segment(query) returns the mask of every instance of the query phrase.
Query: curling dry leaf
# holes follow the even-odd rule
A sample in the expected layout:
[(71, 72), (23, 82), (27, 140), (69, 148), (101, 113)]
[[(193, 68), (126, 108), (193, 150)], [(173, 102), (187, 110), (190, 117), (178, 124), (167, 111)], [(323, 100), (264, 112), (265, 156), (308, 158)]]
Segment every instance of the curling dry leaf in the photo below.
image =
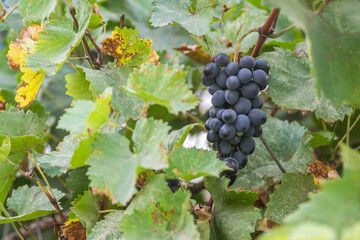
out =
[(138, 31), (133, 29), (129, 29), (125, 27), (121, 29), (117, 26), (113, 32), (112, 31), (112, 36), (105, 39), (101, 44), (102, 45), (101, 50), (105, 53), (109, 55), (115, 57), (117, 66), (128, 66), (135, 67), (145, 63), (155, 63), (159, 57), (156, 53), (152, 48), (152, 42), (149, 38), (148, 40), (138, 38)]
[(86, 231), (85, 227), (81, 224), (81, 222), (77, 220), (78, 221), (71, 221), (69, 224), (62, 227), (64, 229), (63, 232), (62, 237), (69, 240), (86, 240)]
[(30, 69), (24, 67), (28, 56), (34, 52), (35, 48), (35, 44), (40, 32), (44, 30), (45, 25), (43, 23), (41, 26), (37, 25), (32, 25), (28, 28), (23, 30), (21, 33), (21, 38), (15, 42), (11, 42), (7, 56), (8, 58), (8, 63), (11, 69), (19, 69), (24, 74), (21, 78), (22, 82), (17, 89), (17, 94), (15, 98), (16, 102), (18, 102), (18, 108), (24, 108), (28, 106), (32, 103), (36, 96), (38, 92), (44, 78), (45, 74), (38, 72), (33, 71)]

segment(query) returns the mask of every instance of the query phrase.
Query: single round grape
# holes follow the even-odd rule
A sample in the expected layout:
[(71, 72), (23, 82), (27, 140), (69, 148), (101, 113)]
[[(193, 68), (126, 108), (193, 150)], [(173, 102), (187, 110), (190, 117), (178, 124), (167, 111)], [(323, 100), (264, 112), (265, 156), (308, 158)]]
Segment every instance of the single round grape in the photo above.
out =
[(250, 100), (246, 98), (242, 97), (240, 97), (236, 104), (235, 103), (234, 110), (235, 110), (237, 114), (247, 114), (251, 109), (252, 105)]
[(241, 69), (238, 73), (237, 76), (240, 82), (241, 86), (245, 85), (251, 82), (252, 80), (252, 73), (249, 69), (245, 68)]
[(245, 132), (244, 132), (243, 136), (252, 137), (255, 132), (255, 127), (251, 125), (249, 129)]
[(233, 145), (233, 146), (237, 146), (240, 142), (241, 140), (241, 136), (237, 136), (237, 134), (235, 137), (229, 140), (229, 143)]
[(235, 152), (232, 156), (235, 160), (236, 159), (239, 164), (239, 169), (243, 169), (246, 165), (248, 161), (248, 159), (246, 155), (240, 151)]
[(242, 86), (241, 91), (241, 95), (246, 98), (251, 99), (255, 97), (256, 97), (259, 92), (259, 86), (255, 83), (252, 82), (244, 86)]
[(236, 104), (239, 98), (239, 92), (234, 90), (227, 90), (225, 93), (225, 100), (228, 104), (232, 105)]
[(218, 133), (213, 131), (214, 130), (210, 130), (207, 135), (207, 140), (210, 142), (214, 143), (219, 141), (220, 139), (219, 135)]
[(230, 143), (224, 140), (221, 140), (219, 144), (219, 153), (224, 156), (225, 155), (229, 155), (231, 151), (232, 146), (231, 145)]
[(236, 129), (234, 125), (232, 124), (225, 123), (220, 129), (219, 134), (220, 137), (225, 140), (229, 140), (233, 138), (236, 134)]
[(223, 125), (224, 124), (223, 121), (222, 121), (217, 118), (213, 118), (210, 122), (210, 129), (214, 131), (214, 132), (218, 132)]
[(239, 169), (239, 164), (237, 160), (233, 158), (229, 157), (230, 158), (225, 158), (224, 161), (228, 167), (232, 169), (233, 170), (225, 170), (223, 173), (226, 175), (232, 175), (236, 174)]
[(214, 84), (208, 87), (208, 92), (212, 95), (217, 91), (222, 89), (216, 84)]
[(216, 65), (215, 63), (211, 63), (207, 64), (204, 68), (203, 72), (206, 77), (210, 78), (214, 78), (218, 75), (220, 70), (219, 69)]
[(260, 90), (264, 90), (266, 87), (268, 83), (268, 78), (267, 74), (262, 70), (260, 69), (253, 71), (253, 81), (257, 84), (259, 85), (260, 89)]
[(217, 75), (216, 79), (216, 83), (220, 88), (225, 89), (226, 89), (226, 81), (229, 76), (226, 74), (224, 70), (221, 70), (219, 74)]
[(237, 117), (237, 115), (235, 111), (231, 109), (228, 109), (224, 111), (222, 115), (222, 120), (226, 123), (231, 123), (235, 122), (235, 121)]
[(265, 74), (269, 74), (270, 66), (268, 62), (264, 60), (260, 59), (257, 59), (256, 61), (255, 68), (254, 66), (255, 70), (260, 69), (264, 71), (265, 72), (267, 73)]
[(251, 102), (252, 108), (254, 108), (261, 109), (263, 104), (261, 97), (258, 95), (256, 96), (252, 99), (251, 98)]
[(202, 84), (206, 86), (209, 86), (215, 83), (215, 78), (211, 78), (207, 77), (204, 75), (202, 75), (201, 80)]
[(264, 124), (266, 122), (267, 118), (266, 113), (259, 109), (252, 109), (247, 115), (250, 120), (251, 124), (257, 126)]
[(212, 107), (209, 111), (209, 115), (211, 118), (215, 118), (216, 116), (217, 111), (221, 108), (216, 107)]
[(237, 74), (240, 69), (239, 65), (235, 62), (231, 62), (229, 63), (228, 63), (225, 69), (225, 71), (229, 76), (233, 75), (237, 75)]
[(240, 87), (240, 83), (239, 79), (235, 76), (231, 76), (227, 78), (226, 83), (226, 87), (231, 90), (236, 90)]
[(211, 117), (208, 119), (207, 120), (205, 123), (205, 127), (207, 131), (208, 130), (209, 132), (210, 128), (210, 123), (212, 119)]
[(218, 107), (219, 107), (225, 104), (225, 92), (223, 90), (219, 90), (215, 92), (212, 97), (211, 102), (213, 106)]
[(240, 59), (240, 67), (243, 68), (251, 69), (255, 67), (256, 62), (254, 58), (250, 56), (245, 56)]
[(218, 111), (216, 115), (217, 118), (221, 120), (222, 120), (222, 116), (223, 112), (227, 109), (222, 108), (219, 110)]
[(241, 115), (238, 115), (236, 120), (235, 123), (235, 128), (240, 132), (246, 132), (250, 127), (250, 122), (249, 118), (245, 115), (243, 114), (239, 114)]
[(214, 61), (217, 66), (221, 67), (225, 67), (230, 61), (229, 57), (225, 54), (223, 53), (221, 53), (216, 56), (215, 57)]
[(245, 154), (250, 154), (254, 152), (255, 148), (255, 142), (253, 138), (244, 136), (241, 141), (239, 145), (240, 147), (241, 152), (243, 152)]
[(255, 133), (254, 131), (253, 137), (260, 137), (262, 134), (262, 127), (260, 126), (255, 126)]

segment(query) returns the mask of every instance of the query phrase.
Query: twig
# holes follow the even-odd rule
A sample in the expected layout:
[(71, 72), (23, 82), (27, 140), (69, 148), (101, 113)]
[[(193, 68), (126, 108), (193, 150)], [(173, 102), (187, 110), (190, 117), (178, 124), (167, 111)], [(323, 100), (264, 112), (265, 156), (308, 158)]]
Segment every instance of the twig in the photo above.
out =
[(256, 31), (257, 32), (259, 32), (259, 29), (258, 28), (254, 28), (249, 30), (241, 36), (237, 43), (237, 45), (235, 51), (234, 58), (234, 62), (239, 62), (239, 56), (240, 46), (243, 39), (249, 34)]
[(119, 24), (120, 29), (123, 29), (124, 25), (124, 19), (125, 15), (123, 13), (120, 17), (120, 26)]
[(280, 109), (278, 105), (275, 105), (272, 109), (270, 113), (270, 116), (274, 117), (277, 111)]
[(286, 171), (279, 161), (278, 160), (274, 154), (271, 150), (262, 136), (260, 136), (260, 138), (265, 147), (277, 165), (281, 171), (282, 173), (286, 173)]
[(251, 56), (255, 58), (256, 57), (258, 56), (261, 51), (264, 44), (267, 38), (268, 37), (262, 36), (265, 35), (270, 35), (274, 32), (278, 16), (280, 12), (280, 9), (276, 8), (274, 8), (271, 12), (268, 18), (261, 28), (259, 28), (259, 36), (256, 44)]
[(275, 34), (269, 35), (262, 34), (264, 35), (261, 35), (268, 38), (272, 38), (272, 39), (280, 37), (282, 35), (288, 31), (296, 27), (296, 25), (291, 25), (293, 26), (290, 26), (286, 28)]
[(102, 207), (102, 211), (105, 211), (101, 213), (102, 217), (103, 220), (105, 216), (108, 212), (105, 212), (108, 210), (109, 206), (109, 197), (105, 195), (103, 197)]
[[(211, 54), (212, 53), (208, 43), (207, 39), (205, 35), (203, 35), (203, 39), (206, 44), (206, 45), (208, 49), (209, 54)], [(213, 57), (212, 55), (211, 57)]]
[(99, 47), (96, 42), (93, 38), (89, 30), (87, 28), (85, 34), (88, 38), (89, 38), (96, 50), (97, 54), (96, 65), (101, 66), (103, 62), (101, 49)]
[(18, 6), (20, 2), (20, 1), (5, 15), (0, 21), (1, 22), (5, 22), (7, 18)]
[[(347, 123), (347, 132), (349, 130), (351, 123), (351, 116), (352, 115), (348, 116)], [(351, 133), (349, 133), (346, 138), (346, 145), (349, 146), (350, 134)]]
[(355, 126), (360, 119), (360, 114), (351, 126), (347, 131), (340, 141), (339, 141), (334, 149), (334, 153), (335, 151), (340, 145), (344, 140), (350, 133), (351, 131)]

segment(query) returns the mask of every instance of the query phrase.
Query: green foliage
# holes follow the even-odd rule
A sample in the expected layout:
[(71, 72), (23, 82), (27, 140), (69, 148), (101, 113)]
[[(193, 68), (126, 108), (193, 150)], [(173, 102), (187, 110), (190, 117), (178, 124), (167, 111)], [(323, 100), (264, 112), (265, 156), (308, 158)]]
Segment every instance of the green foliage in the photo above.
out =
[(68, 89), (66, 93), (68, 95), (72, 97), (73, 97), (73, 101), (82, 100), (93, 100), (93, 95), (91, 90), (89, 89), (90, 83), (86, 78), (84, 71), (80, 68), (77, 68), (78, 72), (78, 73), (69, 74), (65, 76), (67, 83), (65, 87)]
[(175, 149), (183, 144), (187, 136), (192, 129), (196, 126), (200, 126), (202, 124), (196, 123), (194, 124), (192, 124), (185, 126), (182, 128), (178, 130), (172, 131), (169, 135), (168, 141), (166, 146), (168, 151), (174, 150)]
[(20, 0), (19, 10), (25, 22), (33, 22), (42, 21), (46, 18), (48, 18), (51, 13), (52, 12), (53, 12), (56, 6), (57, 2), (57, 0), (50, 0), (46, 1), (40, 0)]
[(124, 215), (124, 211), (118, 211), (110, 213), (104, 217), (106, 218), (105, 219), (98, 222), (91, 232), (87, 237), (88, 240), (96, 240), (100, 239), (113, 240), (117, 240), (121, 239), (123, 234), (121, 230), (119, 228), (120, 223)]

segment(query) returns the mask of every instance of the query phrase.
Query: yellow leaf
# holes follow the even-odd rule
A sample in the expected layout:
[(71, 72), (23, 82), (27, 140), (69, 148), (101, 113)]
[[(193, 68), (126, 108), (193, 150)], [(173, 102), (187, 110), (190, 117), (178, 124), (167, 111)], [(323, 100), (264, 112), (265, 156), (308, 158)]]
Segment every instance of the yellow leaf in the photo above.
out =
[(152, 48), (152, 42), (149, 38), (148, 40), (138, 38), (138, 31), (133, 29), (129, 29), (125, 27), (121, 29), (117, 26), (113, 32), (112, 31), (112, 36), (105, 39), (101, 44), (102, 45), (101, 50), (105, 53), (109, 55), (115, 57), (117, 66), (130, 66), (134, 67), (149, 63), (155, 63), (159, 57), (156, 53)]
[(8, 64), (10, 67), (10, 69), (14, 70), (19, 69), (20, 65), (20, 56), (21, 50), (22, 50), (19, 42), (11, 42), (9, 46), (9, 50), (7, 55), (8, 59)]

